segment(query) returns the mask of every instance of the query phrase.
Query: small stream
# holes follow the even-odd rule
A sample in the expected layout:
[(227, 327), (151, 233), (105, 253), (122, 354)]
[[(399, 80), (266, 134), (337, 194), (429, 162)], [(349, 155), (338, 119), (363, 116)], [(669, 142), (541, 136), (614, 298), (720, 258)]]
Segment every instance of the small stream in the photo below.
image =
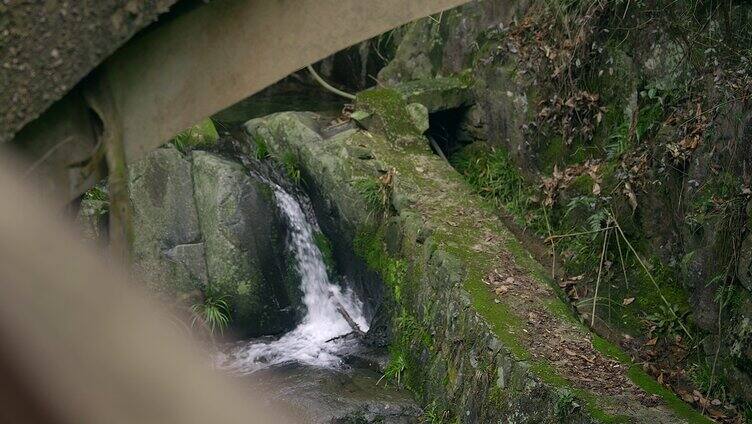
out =
[(358, 346), (359, 340), (346, 336), (354, 331), (337, 308), (343, 308), (363, 332), (368, 330), (368, 323), (363, 313), (362, 303), (349, 288), (344, 289), (330, 282), (323, 256), (314, 240), (315, 218), (306, 214), (297, 199), (278, 185), (271, 183), (277, 205), (287, 219), (290, 231), (287, 243), (295, 259), (298, 272), (301, 277), (301, 289), (306, 310), (305, 316), (297, 327), (280, 338), (272, 341), (254, 340), (238, 345), (217, 357), (219, 367), (237, 373), (246, 374), (275, 365), (295, 362), (301, 364), (325, 368), (336, 368), (342, 365), (343, 354), (352, 353)]

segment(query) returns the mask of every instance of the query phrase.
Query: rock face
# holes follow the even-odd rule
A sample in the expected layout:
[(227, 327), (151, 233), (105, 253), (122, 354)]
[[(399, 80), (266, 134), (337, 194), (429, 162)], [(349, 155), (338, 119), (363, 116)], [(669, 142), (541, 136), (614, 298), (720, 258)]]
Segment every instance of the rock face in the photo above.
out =
[(155, 150), (130, 167), (129, 189), (134, 211), (134, 232), (133, 261), (138, 274), (152, 290), (168, 300), (199, 296), (209, 285), (218, 296), (225, 296), (232, 309), (232, 329), (241, 336), (276, 334), (292, 327), (295, 314), (290, 304), (299, 294), (284, 277), (291, 266), (287, 261), (284, 242), (285, 226), (276, 208), (271, 188), (251, 177), (241, 164), (204, 151), (192, 151), (185, 155), (171, 146)]
[[(170, 147), (155, 150), (142, 160), (129, 167), (129, 187), (134, 214), (133, 260), (139, 275), (155, 291), (168, 297), (198, 289), (207, 282), (206, 267), (203, 263), (203, 244), (199, 226), (198, 215), (193, 196), (192, 164), (177, 149)], [(189, 257), (199, 258), (192, 262)]]
[[(452, 422), (579, 423), (612, 422), (657, 423), (706, 422), (673, 395), (660, 388), (613, 345), (591, 335), (585, 327), (571, 317), (546, 280), (545, 271), (529, 257), (496, 216), (485, 207), (451, 167), (430, 152), (427, 140), (409, 126), (363, 131), (351, 127), (335, 134), (325, 132), (324, 120), (310, 114), (282, 113), (249, 122), (246, 127), (252, 138), (262, 137), (275, 155), (292, 154), (297, 159), (320, 215), (338, 222), (339, 237), (383, 278), (394, 309), (391, 369), (431, 413)], [(391, 103), (392, 108), (370, 108), (367, 113), (408, 113), (406, 104)], [(357, 105), (366, 106), (377, 98), (392, 99), (398, 94), (371, 93)], [(406, 119), (376, 116), (386, 126)]]
[(193, 151), (195, 194), (202, 234), (205, 242), (207, 270), (210, 282), (221, 293), (228, 295), (233, 309), (236, 326), (249, 334), (261, 334), (267, 332), (278, 332), (290, 326), (290, 315), (280, 312), (291, 304), (281, 287), (275, 284), (284, 274), (285, 269), (282, 259), (284, 255), (284, 227), (275, 208), (273, 194), (268, 186), (250, 177), (242, 165), (202, 151)]

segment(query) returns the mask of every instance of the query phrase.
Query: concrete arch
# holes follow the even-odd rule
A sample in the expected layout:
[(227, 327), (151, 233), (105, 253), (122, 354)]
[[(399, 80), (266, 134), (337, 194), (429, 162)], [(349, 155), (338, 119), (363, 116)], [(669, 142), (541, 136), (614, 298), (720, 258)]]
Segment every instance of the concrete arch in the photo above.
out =
[[(106, 128), (122, 144), (126, 162), (136, 160), (146, 152), (162, 144), (175, 134), (199, 120), (239, 101), (293, 72), (342, 49), (412, 20), (462, 4), (468, 0), (382, 0), (378, 1), (348, 0), (218, 0), (188, 10), (137, 35), (93, 70), (88, 79), (68, 93), (65, 101), (76, 106), (45, 113), (17, 136), (15, 143), (33, 163), (59, 144), (62, 128), (70, 129), (70, 122), (81, 115), (82, 102), (69, 99), (85, 92), (89, 103), (108, 105), (107, 111), (97, 110)], [(89, 129), (78, 128), (60, 151), (45, 160), (39, 171), (51, 193), (65, 202), (77, 196), (90, 185), (92, 170), (70, 171), (81, 159), (80, 152), (91, 151), (97, 145)], [(32, 109), (26, 112), (29, 118), (41, 113)], [(65, 154), (77, 150), (78, 155)]]

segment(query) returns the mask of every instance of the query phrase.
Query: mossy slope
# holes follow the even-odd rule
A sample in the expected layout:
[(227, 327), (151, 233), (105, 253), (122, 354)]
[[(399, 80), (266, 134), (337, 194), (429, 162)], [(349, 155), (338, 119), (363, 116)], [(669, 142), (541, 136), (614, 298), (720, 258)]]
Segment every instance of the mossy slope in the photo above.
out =
[[(294, 154), (302, 170), (304, 183), (328, 197), (331, 215), (342, 221), (356, 251), (382, 276), (396, 301), (395, 321), (396, 335), (392, 351), (399, 377), (442, 421), (475, 422), (624, 422), (649, 423), (706, 422), (703, 418), (668, 393), (658, 393), (663, 399), (651, 396), (655, 385), (650, 379), (634, 378), (635, 368), (616, 348), (594, 337), (567, 312), (542, 270), (500, 222), (490, 205), (485, 204), (450, 166), (432, 154), (424, 138), (403, 128), (369, 131), (352, 128), (326, 137), (327, 127), (313, 114), (283, 113), (248, 122), (246, 128), (252, 137), (263, 137), (274, 155)], [(395, 116), (379, 118), (381, 124), (405, 120)], [(395, 93), (368, 93), (369, 99), (382, 95), (389, 100)], [(401, 101), (387, 112), (401, 115)], [(385, 111), (370, 109), (377, 114)]]

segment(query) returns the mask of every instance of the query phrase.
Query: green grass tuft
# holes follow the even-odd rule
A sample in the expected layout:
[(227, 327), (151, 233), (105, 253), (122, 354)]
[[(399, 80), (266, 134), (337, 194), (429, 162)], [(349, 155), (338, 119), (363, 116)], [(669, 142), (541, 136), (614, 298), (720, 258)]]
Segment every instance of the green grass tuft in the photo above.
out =
[(211, 334), (216, 334), (216, 332), (223, 333), (224, 329), (228, 327), (231, 319), (231, 309), (227, 301), (227, 295), (221, 295), (214, 289), (207, 287), (205, 292), (203, 301), (192, 305), (191, 309), (194, 315), (192, 322), (192, 326), (196, 326), (197, 322), (201, 322), (209, 330)]
[(215, 145), (219, 138), (219, 136), (212, 120), (208, 118), (199, 123), (177, 134), (170, 142), (180, 151), (184, 153), (197, 148), (207, 148)]
[(298, 162), (297, 157), (293, 153), (288, 151), (283, 154), (280, 161), (287, 177), (296, 184), (300, 184), (302, 177), (300, 166)]

